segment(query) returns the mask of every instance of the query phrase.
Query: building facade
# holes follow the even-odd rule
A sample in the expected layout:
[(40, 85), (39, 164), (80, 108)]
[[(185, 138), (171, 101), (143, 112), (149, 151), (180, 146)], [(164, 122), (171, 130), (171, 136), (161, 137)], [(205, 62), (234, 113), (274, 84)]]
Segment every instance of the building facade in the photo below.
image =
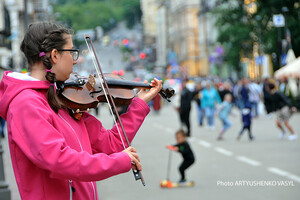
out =
[(158, 4), (158, 0), (141, 0), (140, 2), (141, 6), (142, 14), (143, 12), (142, 19), (143, 28), (144, 36), (144, 43), (149, 46), (155, 43), (156, 42), (157, 24), (157, 16)]
[(6, 24), (7, 29), (9, 29), (9, 34), (1, 34), (0, 37), (4, 38), (5, 43), (0, 43), (0, 67), (7, 69), (12, 69), (16, 71), (21, 71), (21, 69), (25, 67), (25, 61), (23, 56), (20, 50), (20, 45), (23, 38), (25, 30), (30, 23), (38, 21), (47, 21), (52, 19), (49, 13), (51, 12), (48, 0), (1, 0), (0, 13), (0, 19), (2, 26)]
[[(156, 64), (159, 67), (164, 67), (172, 65), (176, 65), (183, 66), (187, 71), (189, 76), (205, 75), (202, 68), (199, 57), (200, 53), (199, 42), (199, 31), (198, 14), (200, 6), (200, 1), (198, 0), (141, 0), (143, 15), (144, 34), (147, 35), (155, 33), (155, 37), (154, 41), (156, 45), (157, 59)], [(146, 20), (149, 12), (153, 10), (151, 20)], [(175, 55), (175, 59), (169, 59), (169, 54)], [(146, 5), (150, 6), (147, 10)], [(155, 9), (151, 8), (155, 6)]]
[(204, 75), (213, 74), (215, 73), (215, 64), (217, 61), (217, 56), (215, 50), (217, 47), (216, 43), (217, 35), (217, 30), (214, 25), (215, 24), (215, 20), (214, 15), (209, 12), (216, 6), (216, 0), (200, 0), (200, 10), (198, 14), (199, 30), (199, 48), (201, 49), (199, 57), (200, 63), (202, 71), (200, 73)]

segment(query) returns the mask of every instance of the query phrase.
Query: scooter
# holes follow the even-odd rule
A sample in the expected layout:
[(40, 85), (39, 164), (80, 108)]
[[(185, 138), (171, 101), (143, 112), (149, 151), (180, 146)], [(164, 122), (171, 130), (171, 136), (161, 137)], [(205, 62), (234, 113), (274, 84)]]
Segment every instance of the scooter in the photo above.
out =
[(168, 188), (185, 187), (192, 187), (194, 186), (194, 182), (193, 181), (189, 181), (184, 183), (179, 183), (170, 181), (169, 176), (170, 178), (171, 165), (172, 155), (172, 151), (175, 151), (175, 147), (171, 145), (170, 145), (165, 146), (169, 149), (169, 154), (167, 168), (167, 176), (165, 180), (160, 181), (160, 187), (163, 188)]

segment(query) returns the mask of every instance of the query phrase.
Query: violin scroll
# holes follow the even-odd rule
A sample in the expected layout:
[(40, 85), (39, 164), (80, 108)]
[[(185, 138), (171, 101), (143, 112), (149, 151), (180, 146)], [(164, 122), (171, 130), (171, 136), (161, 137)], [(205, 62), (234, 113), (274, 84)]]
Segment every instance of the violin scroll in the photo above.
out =
[(175, 94), (175, 90), (174, 89), (169, 87), (170, 88), (162, 89), (159, 93), (160, 95), (169, 102), (171, 102), (170, 98)]

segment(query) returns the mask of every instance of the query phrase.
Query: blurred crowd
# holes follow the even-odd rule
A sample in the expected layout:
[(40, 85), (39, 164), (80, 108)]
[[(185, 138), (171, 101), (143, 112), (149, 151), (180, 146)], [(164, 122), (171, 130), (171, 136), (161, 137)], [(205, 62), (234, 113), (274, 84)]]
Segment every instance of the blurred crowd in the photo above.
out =
[[(289, 132), (288, 140), (297, 140), (297, 136), (289, 123), (289, 119), (292, 117), (293, 113), (300, 109), (300, 99), (299, 80), (289, 79), (281, 81), (277, 81), (271, 78), (266, 78), (261, 81), (250, 80), (245, 77), (235, 82), (230, 79), (223, 81), (215, 77), (210, 79), (189, 79), (165, 81), (166, 86), (173, 86), (177, 92), (173, 100), (173, 104), (179, 115), (180, 122), (188, 137), (191, 136), (191, 129), (190, 112), (192, 108), (192, 102), (196, 102), (198, 119), (197, 120), (199, 126), (206, 126), (209, 130), (214, 130), (216, 118), (221, 120), (223, 126), (219, 133), (218, 140), (223, 140), (223, 134), (230, 128), (231, 123), (228, 117), (231, 113), (232, 108), (238, 108), (242, 124), (241, 130), (237, 137), (239, 140), (245, 129), (248, 130), (250, 140), (254, 139), (251, 130), (252, 119), (257, 118), (264, 113), (269, 118), (273, 115), (276, 120), (274, 124), (279, 128), (280, 132), (279, 138), (282, 138), (286, 132)], [(156, 100), (156, 108), (154, 110), (158, 112), (160, 108), (157, 104), (161, 104)]]

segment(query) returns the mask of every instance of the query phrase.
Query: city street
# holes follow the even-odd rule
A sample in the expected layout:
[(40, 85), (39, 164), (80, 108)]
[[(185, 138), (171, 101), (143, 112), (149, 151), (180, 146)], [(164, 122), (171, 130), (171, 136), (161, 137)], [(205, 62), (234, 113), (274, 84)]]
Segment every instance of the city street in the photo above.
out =
[[(135, 182), (131, 172), (99, 183), (98, 187), (101, 199), (110, 200), (122, 199), (126, 200), (139, 198), (142, 199), (155, 199), (159, 200), (174, 199), (203, 199), (207, 200), (230, 199), (279, 199), (298, 199), (300, 193), (299, 189), (300, 183), (300, 163), (298, 157), (300, 148), (299, 141), (288, 141), (286, 138), (282, 140), (278, 139), (278, 135), (279, 131), (274, 127), (274, 119), (267, 119), (265, 115), (254, 121), (253, 132), (256, 138), (253, 142), (248, 142), (248, 136), (245, 134), (239, 142), (235, 139), (240, 128), (239, 117), (231, 117), (233, 124), (232, 128), (225, 134), (225, 141), (216, 141), (217, 132), (220, 128), (220, 123), (217, 118), (217, 126), (215, 131), (210, 131), (197, 126), (196, 109), (194, 108), (191, 114), (192, 128), (192, 137), (189, 141), (196, 156), (196, 162), (191, 168), (187, 170), (187, 178), (196, 182), (194, 188), (183, 188), (163, 189), (159, 187), (159, 182), (167, 177), (167, 173), (168, 151), (164, 145), (175, 143), (174, 133), (180, 126), (177, 114), (171, 106), (165, 106), (161, 111), (160, 115), (150, 114), (143, 125), (133, 143), (133, 145), (140, 154), (143, 167), (143, 173), (147, 186), (143, 187), (140, 182)], [(180, 155), (173, 153), (170, 179), (173, 181), (179, 181), (179, 174), (177, 168), (181, 160)], [(291, 123), (298, 134), (300, 131), (300, 126), (296, 124), (300, 120), (300, 115), (298, 114), (292, 118)], [(291, 186), (279, 186), (280, 182), (276, 181), (284, 181)], [(264, 181), (259, 187), (259, 181)], [(273, 185), (268, 186), (270, 181)]]
[[(150, 200), (154, 199), (159, 200), (202, 199), (206, 200), (233, 199), (268, 199), (277, 200), (286, 199), (293, 200), (299, 199), (300, 191), (300, 162), (298, 156), (300, 149), (300, 138), (296, 141), (288, 141), (287, 136), (282, 140), (278, 139), (279, 131), (275, 126), (275, 116), (269, 119), (264, 115), (253, 121), (253, 133), (255, 137), (255, 141), (249, 143), (246, 131), (241, 140), (237, 142), (236, 137), (241, 127), (239, 114), (237, 110), (233, 110), (236, 115), (230, 117), (233, 125), (225, 134), (225, 141), (216, 141), (217, 134), (221, 127), (220, 121), (216, 118), (216, 130), (211, 130), (198, 126), (195, 102), (191, 113), (192, 135), (189, 141), (196, 157), (196, 162), (187, 172), (187, 179), (195, 181), (195, 186), (191, 188), (184, 188), (162, 189), (159, 185), (160, 181), (166, 178), (169, 153), (165, 146), (175, 143), (174, 133), (180, 128), (179, 117), (172, 105), (166, 102), (159, 114), (150, 113), (132, 144), (137, 150), (140, 156), (143, 167), (143, 175), (147, 185), (143, 187), (141, 182), (135, 182), (132, 171), (97, 183), (100, 200), (126, 200), (135, 199)], [(124, 69), (121, 59), (120, 49), (110, 45), (106, 47), (101, 47), (96, 45), (99, 55), (98, 55), (104, 71), (110, 72), (114, 69)], [(12, 170), (7, 143), (7, 138), (3, 142), (4, 150), (5, 173), (12, 195), (12, 200), (20, 200)], [(170, 177), (171, 181), (179, 181), (178, 167), (181, 161), (181, 156), (173, 151), (172, 155)], [(111, 128), (113, 121), (105, 104), (101, 106), (99, 118), (106, 128)], [(300, 119), (300, 114), (296, 114), (290, 121), (296, 133), (300, 134), (300, 127), (297, 123)], [(127, 80), (133, 80), (132, 72), (124, 74)]]
[[(294, 200), (299, 199), (300, 191), (300, 162), (298, 158), (300, 149), (300, 140), (288, 141), (286, 136), (283, 140), (278, 139), (279, 132), (274, 126), (274, 116), (270, 120), (264, 115), (253, 121), (253, 132), (255, 136), (255, 141), (249, 142), (246, 132), (240, 141), (235, 140), (240, 127), (238, 111), (234, 109), (235, 116), (230, 117), (233, 125), (225, 135), (225, 141), (216, 141), (217, 134), (220, 127), (220, 122), (217, 118), (216, 130), (212, 131), (197, 125), (195, 104), (191, 113), (192, 135), (189, 141), (196, 157), (196, 162), (187, 172), (187, 179), (195, 181), (195, 186), (190, 188), (161, 189), (159, 185), (160, 181), (166, 178), (169, 152), (164, 145), (175, 143), (174, 133), (180, 126), (177, 114), (171, 104), (166, 104), (158, 114), (150, 112), (132, 144), (137, 150), (140, 156), (143, 167), (143, 175), (146, 182), (146, 187), (142, 186), (141, 182), (135, 182), (132, 171), (97, 183), (100, 200), (121, 200), (139, 199), (146, 200), (154, 199), (158, 200), (203, 199), (207, 200), (230, 199), (265, 199), (280, 200), (285, 199)], [(18, 200), (19, 198), (8, 156), (7, 140), (3, 141), (5, 149), (6, 178), (12, 191), (13, 200)], [(179, 175), (177, 168), (181, 161), (181, 156), (173, 151), (172, 155), (170, 177), (171, 181), (178, 181)], [(105, 104), (100, 107), (100, 119), (106, 128), (111, 128), (112, 121)], [(290, 121), (296, 133), (300, 134), (300, 127), (297, 123), (300, 119), (300, 115), (296, 114)]]
[[(211, 130), (198, 126), (195, 102), (191, 113), (192, 135), (189, 141), (197, 160), (187, 171), (187, 179), (195, 182), (195, 186), (188, 188), (178, 188), (168, 189), (159, 187), (160, 181), (166, 179), (169, 153), (165, 146), (169, 144), (175, 144), (175, 133), (180, 127), (179, 117), (171, 103), (165, 103), (159, 114), (150, 112), (132, 144), (137, 150), (140, 156), (143, 167), (143, 175), (146, 182), (146, 187), (142, 186), (141, 181), (135, 182), (132, 171), (97, 183), (100, 200), (126, 200), (135, 199), (148, 200), (152, 199), (161, 200), (199, 199), (210, 200), (228, 199), (263, 200), (267, 199), (278, 200), (286, 199), (291, 200), (299, 199), (300, 191), (300, 162), (298, 156), (300, 149), (300, 139), (293, 141), (287, 141), (287, 134), (283, 140), (278, 139), (279, 131), (275, 126), (275, 116), (268, 118), (264, 114), (253, 121), (253, 133), (256, 139), (250, 143), (246, 131), (240, 141), (235, 140), (241, 127), (238, 110), (234, 109), (235, 116), (231, 116), (232, 126), (225, 134), (223, 142), (215, 140), (221, 127), (220, 119), (216, 119), (216, 130)], [(119, 48), (112, 45), (105, 47), (96, 44), (97, 53), (104, 72), (111, 72), (115, 69), (117, 70), (124, 69), (124, 64), (121, 59), (122, 55)], [(2, 142), (4, 149), (5, 176), (12, 194), (12, 200), (20, 200), (11, 165), (6, 137)], [(179, 153), (172, 152), (170, 179), (175, 182), (179, 180), (178, 167), (182, 159)], [(113, 120), (105, 103), (100, 108), (99, 118), (106, 128), (111, 128)], [(295, 128), (295, 132), (300, 134), (300, 127), (297, 123), (300, 119), (299, 112), (291, 120), (291, 125)], [(128, 80), (133, 80), (133, 73), (126, 72), (124, 77)], [(112, 31), (111, 35), (124, 31), (124, 27), (122, 26), (118, 29)]]
[[(95, 187), (101, 200), (300, 200), (300, 78), (300, 22), (300, 1), (265, 0), (224, 1), (148, 0), (122, 0), (118, 1), (66, 0), (9, 0), (0, 2), (0, 113), (1, 117), (0, 156), (0, 200), (21, 200), (11, 162), (9, 144), (14, 157), (13, 163), (17, 167), (16, 174), (23, 197), (31, 199), (65, 198), (85, 200), (96, 196)], [(156, 87), (153, 82), (154, 78), (162, 80), (165, 91), (159, 91), (164, 97), (171, 93), (166, 87), (172, 87), (177, 94), (168, 102), (162, 98), (160, 106), (157, 96), (148, 105), (153, 109), (145, 119), (131, 144), (137, 151), (143, 168), (142, 173), (146, 186), (136, 180), (132, 171), (99, 181), (96, 185), (87, 183), (113, 175), (122, 166), (113, 161), (103, 159), (100, 154), (91, 155), (93, 160), (85, 153), (95, 150), (94, 146), (100, 143), (99, 153), (112, 153), (110, 145), (86, 136), (86, 127), (91, 124), (80, 121), (76, 122), (63, 117), (69, 113), (81, 117), (80, 111), (88, 111), (97, 118), (107, 130), (114, 126), (113, 114), (107, 103), (103, 103), (101, 94), (106, 93), (102, 83), (106, 78), (108, 87), (116, 91), (131, 87), (136, 92), (139, 88)], [(182, 185), (182, 168), (193, 162), (189, 144), (195, 156), (195, 161), (185, 172), (185, 177), (189, 184)], [(186, 119), (191, 100), (190, 124), (191, 130), (181, 126), (180, 118), (187, 124)], [(57, 152), (57, 141), (65, 141), (68, 151)], [(133, 82), (151, 83), (147, 85), (132, 86), (126, 82), (118, 83), (119, 78)], [(276, 119), (284, 122), (294, 135), (282, 124), (285, 130), (284, 136), (276, 124)], [(198, 109), (207, 114), (203, 124), (199, 124)], [(87, 78), (80, 80), (67, 79), (71, 72)], [(189, 136), (186, 145), (184, 134), (174, 135), (182, 128)], [(8, 124), (13, 142), (8, 142), (6, 119)], [(120, 98), (113, 94), (113, 98), (122, 101), (125, 94), (122, 90)], [(130, 149), (126, 151), (134, 162), (135, 155)], [(33, 131), (24, 141), (24, 131)], [(51, 177), (44, 176), (45, 164)], [(244, 109), (243, 113), (236, 107), (232, 107), (231, 102)], [(47, 134), (44, 127), (49, 127), (51, 135)], [(59, 114), (60, 108), (69, 110)], [(173, 182), (177, 187), (167, 187)], [(59, 134), (53, 134), (53, 129), (58, 130)], [(68, 86), (76, 92), (68, 92)], [(135, 126), (129, 123), (125, 129)], [(81, 151), (80, 159), (75, 151)], [(239, 133), (243, 128), (244, 132), (240, 138)], [(141, 97), (146, 101), (149, 95)], [(251, 113), (251, 107), (258, 112)], [(248, 132), (251, 128), (253, 138)], [(180, 152), (171, 151), (172, 147)], [(112, 158), (112, 154), (103, 156)], [(112, 138), (108, 136), (109, 144)], [(128, 144), (123, 144), (125, 150)], [(214, 116), (215, 124), (211, 121)]]

